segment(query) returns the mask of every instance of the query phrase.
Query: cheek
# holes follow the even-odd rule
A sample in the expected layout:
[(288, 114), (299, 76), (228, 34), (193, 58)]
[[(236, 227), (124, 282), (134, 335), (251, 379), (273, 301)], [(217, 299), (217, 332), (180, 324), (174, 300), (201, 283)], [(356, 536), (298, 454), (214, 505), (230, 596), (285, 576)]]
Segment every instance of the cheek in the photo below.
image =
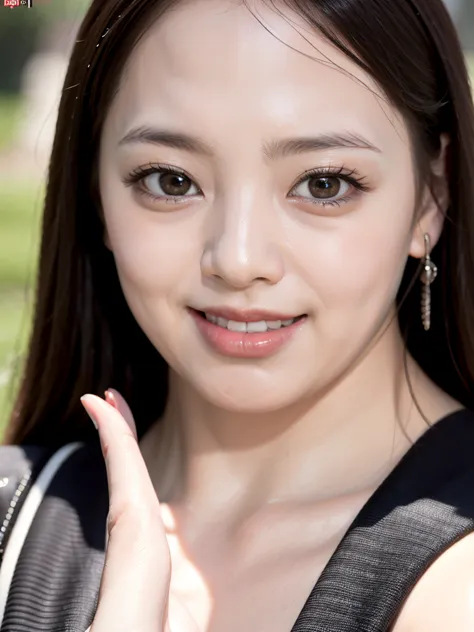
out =
[[(109, 240), (121, 279), (132, 289), (154, 294), (169, 288), (177, 287), (185, 272), (190, 273), (190, 262), (195, 256), (196, 241), (193, 237), (193, 224), (181, 214), (178, 218), (177, 212), (160, 213), (141, 207), (135, 201), (113, 194), (102, 196), (105, 220)], [(126, 196), (130, 197), (127, 190)]]
[(190, 281), (198, 284), (199, 280), (191, 278), (199, 268), (195, 261), (199, 259), (198, 246), (193, 219), (172, 210), (168, 213), (158, 213), (140, 206), (131, 198), (128, 190), (124, 193), (120, 185), (115, 182), (110, 189), (103, 187), (102, 201), (109, 242), (113, 253), (121, 285), (128, 304), (136, 320), (155, 345), (161, 344), (162, 332), (168, 330), (171, 323), (175, 322), (176, 306), (180, 304)]
[(301, 266), (301, 273), (312, 287), (318, 302), (317, 311), (329, 311), (332, 318), (344, 321), (358, 319), (369, 324), (380, 317), (384, 317), (394, 301), (408, 255), (411, 238), (411, 226), (414, 198), (409, 194), (396, 203), (384, 196), (374, 196), (369, 205), (326, 222), (324, 230), (312, 230), (311, 239), (305, 239), (304, 246), (299, 248), (298, 255)]
[(178, 319), (177, 308), (184, 303), (182, 298), (185, 294), (183, 280), (189, 281), (195, 271), (196, 244), (188, 232), (168, 221), (162, 221), (145, 210), (137, 208), (123, 208), (115, 207), (114, 212), (107, 215), (107, 224), (110, 230), (110, 240), (123, 293), (134, 318), (149, 340), (170, 365), (175, 365), (186, 350), (182, 348), (185, 333), (182, 327), (182, 319)]

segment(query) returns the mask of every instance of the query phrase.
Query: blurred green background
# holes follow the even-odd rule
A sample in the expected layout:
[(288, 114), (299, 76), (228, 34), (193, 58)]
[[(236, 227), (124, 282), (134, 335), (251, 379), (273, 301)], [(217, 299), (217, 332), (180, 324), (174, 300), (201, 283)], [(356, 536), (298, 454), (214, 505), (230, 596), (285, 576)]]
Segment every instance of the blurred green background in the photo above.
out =
[[(45, 176), (55, 116), (55, 105), (47, 99), (53, 94), (59, 96), (63, 70), (78, 27), (89, 0), (34, 0), (34, 9), (19, 8), (11, 9), (0, 6), (0, 59), (9, 61), (0, 67), (0, 436), (10, 412), (16, 385), (15, 376), (19, 373), (30, 327), (35, 271), (39, 239)], [(451, 0), (450, 7), (459, 26), (469, 63), (474, 77), (474, 1)]]
[(10, 9), (0, 0), (0, 129), (0, 435), (10, 413), (16, 385), (15, 377), (19, 371), (28, 336), (32, 311), (32, 298), (39, 239), (45, 176), (47, 168), (48, 146), (55, 120), (55, 101), (50, 93), (54, 91), (59, 99), (63, 70), (81, 20), (90, 0), (35, 0), (32, 10), (22, 7)]

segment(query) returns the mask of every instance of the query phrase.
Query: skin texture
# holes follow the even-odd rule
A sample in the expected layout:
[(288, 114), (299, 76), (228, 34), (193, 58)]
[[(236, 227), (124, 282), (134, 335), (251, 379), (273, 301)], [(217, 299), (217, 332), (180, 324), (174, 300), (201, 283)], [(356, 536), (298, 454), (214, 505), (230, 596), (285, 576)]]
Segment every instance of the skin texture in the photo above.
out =
[[(100, 186), (107, 246), (113, 251), (125, 297), (138, 323), (171, 367), (170, 402), (163, 418), (142, 441), (141, 450), (158, 497), (173, 562), (172, 591), (180, 596), (201, 630), (290, 630), (314, 582), (357, 512), (410, 446), (428, 427), (411, 400), (403, 368), (403, 346), (394, 315), (394, 301), (407, 257), (423, 257), (425, 232), (434, 246), (442, 229), (442, 213), (426, 190), (418, 209), (410, 139), (405, 123), (370, 78), (287, 9), (280, 15), (257, 1), (253, 6), (271, 34), (240, 3), (196, 0), (180, 5), (155, 24), (134, 50), (104, 126), (100, 153)], [(268, 309), (308, 317), (291, 341), (272, 357), (255, 360), (224, 357), (206, 346), (186, 308)], [(152, 162), (181, 169), (191, 180), (188, 196), (176, 203), (149, 198), (138, 189), (163, 196), (158, 173), (132, 187), (123, 182), (131, 172)], [(356, 134), (376, 148), (334, 148), (269, 158), (262, 148), (285, 138)], [(409, 372), (420, 407), (431, 424), (460, 406), (437, 388), (409, 358)], [(205, 154), (146, 142), (120, 143), (132, 129), (144, 126), (195, 136), (209, 147)], [(449, 575), (449, 552), (446, 572), (434, 584), (419, 582), (395, 631), (439, 629), (420, 626), (422, 610)], [(347, 198), (339, 204), (323, 206), (304, 183), (295, 186), (305, 170), (341, 170), (340, 176), (328, 175), (334, 199)], [(443, 149), (433, 166), (441, 210), (447, 205)], [(342, 177), (351, 174), (363, 182), (367, 190), (358, 191)], [(439, 630), (455, 630), (452, 611)], [(469, 559), (470, 537), (466, 539), (464, 556)]]

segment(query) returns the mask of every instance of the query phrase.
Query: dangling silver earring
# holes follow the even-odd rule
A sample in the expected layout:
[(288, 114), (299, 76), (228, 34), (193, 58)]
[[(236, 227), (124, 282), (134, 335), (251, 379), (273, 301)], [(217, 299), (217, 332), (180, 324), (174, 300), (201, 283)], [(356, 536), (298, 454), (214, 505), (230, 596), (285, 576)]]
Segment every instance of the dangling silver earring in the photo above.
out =
[(421, 310), (422, 321), (425, 331), (429, 331), (431, 324), (431, 294), (430, 285), (433, 283), (437, 276), (438, 272), (437, 266), (431, 261), (430, 254), (430, 238), (428, 234), (424, 234), (425, 248), (425, 255), (423, 263), (423, 267), (420, 278), (422, 283)]

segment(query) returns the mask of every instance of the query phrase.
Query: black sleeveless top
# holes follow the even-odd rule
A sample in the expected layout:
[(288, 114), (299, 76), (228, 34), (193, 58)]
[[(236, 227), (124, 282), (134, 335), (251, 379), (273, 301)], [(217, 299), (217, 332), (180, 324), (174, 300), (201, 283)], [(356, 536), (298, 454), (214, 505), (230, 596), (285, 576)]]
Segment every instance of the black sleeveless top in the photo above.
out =
[[(405, 600), (417, 581), (434, 560), (456, 541), (474, 530), (474, 413), (466, 410), (449, 415), (427, 430), (410, 449), (357, 515), (314, 587), (290, 632), (389, 632)], [(106, 518), (108, 509), (108, 495), (105, 469), (99, 445), (85, 445), (74, 453), (62, 466), (52, 481), (34, 519), (17, 563), (0, 632), (85, 632), (92, 622), (96, 606), (104, 559)], [(33, 447), (17, 448), (9, 446), (0, 448), (0, 480), (18, 481), (19, 466), (12, 474), (11, 465), (21, 451), (23, 463), (33, 463), (33, 480), (41, 466), (40, 449)]]

